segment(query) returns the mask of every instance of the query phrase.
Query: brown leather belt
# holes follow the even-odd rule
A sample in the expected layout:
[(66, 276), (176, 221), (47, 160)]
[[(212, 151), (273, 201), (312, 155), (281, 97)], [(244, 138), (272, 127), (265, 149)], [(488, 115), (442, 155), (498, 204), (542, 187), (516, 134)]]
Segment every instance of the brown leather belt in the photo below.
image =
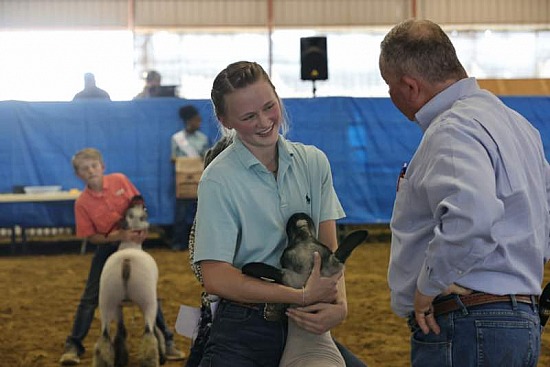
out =
[(245, 303), (226, 299), (222, 299), (222, 302), (229, 303), (237, 306), (246, 308), (258, 311), (262, 314), (263, 318), (267, 321), (279, 321), (286, 320), (286, 316), (285, 311), (288, 306), (284, 304), (270, 303)]
[[(459, 310), (464, 306), (469, 307), (492, 303), (505, 302), (512, 302), (512, 295), (495, 295), (484, 293), (472, 293), (471, 295), (459, 296), (460, 302), (455, 298), (448, 299), (437, 302), (437, 300), (433, 303), (434, 311), (434, 316), (437, 316)], [(522, 295), (514, 295), (516, 302), (520, 303), (533, 304), (538, 302), (538, 296)]]

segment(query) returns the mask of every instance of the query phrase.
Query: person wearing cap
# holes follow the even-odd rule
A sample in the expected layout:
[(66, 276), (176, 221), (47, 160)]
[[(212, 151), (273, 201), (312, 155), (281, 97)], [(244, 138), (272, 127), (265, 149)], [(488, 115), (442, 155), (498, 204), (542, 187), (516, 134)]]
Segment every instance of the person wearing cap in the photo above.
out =
[(145, 78), (146, 83), (143, 89), (139, 94), (134, 97), (136, 99), (149, 98), (158, 96), (160, 90), (161, 82), (161, 74), (154, 70), (150, 70), (147, 74)]
[[(174, 134), (171, 138), (171, 158), (175, 162), (177, 157), (199, 157), (203, 158), (211, 144), (208, 138), (203, 132), (199, 131), (202, 121), (202, 119), (197, 108), (192, 105), (187, 105), (179, 108), (179, 116), (183, 123), (183, 129)], [(188, 240), (196, 209), (196, 199), (189, 199), (177, 198), (176, 200), (173, 233), (171, 246), (173, 250), (184, 250), (188, 249)]]

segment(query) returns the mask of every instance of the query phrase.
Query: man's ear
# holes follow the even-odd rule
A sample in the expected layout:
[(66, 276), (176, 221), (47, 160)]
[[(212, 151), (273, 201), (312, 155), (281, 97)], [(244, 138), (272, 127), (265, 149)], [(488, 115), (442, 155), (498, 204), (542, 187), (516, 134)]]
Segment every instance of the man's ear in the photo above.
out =
[(409, 102), (414, 103), (419, 99), (421, 92), (421, 84), (419, 80), (413, 77), (407, 75), (403, 75), (405, 76), (402, 76), (402, 82)]

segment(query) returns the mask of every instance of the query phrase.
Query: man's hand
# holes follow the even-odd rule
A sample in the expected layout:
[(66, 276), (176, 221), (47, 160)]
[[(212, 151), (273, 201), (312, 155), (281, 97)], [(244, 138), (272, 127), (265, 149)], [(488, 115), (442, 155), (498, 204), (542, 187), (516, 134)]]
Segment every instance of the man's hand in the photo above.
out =
[(346, 308), (341, 304), (316, 303), (305, 307), (291, 308), (287, 309), (287, 316), (293, 320), (300, 327), (312, 333), (320, 335), (343, 322), (346, 316)]
[[(433, 307), (432, 302), (435, 297), (423, 295), (417, 288), (415, 294), (414, 307), (415, 317), (419, 326), (426, 335), (431, 330), (438, 335), (440, 331), (440, 328), (435, 320), (435, 316), (433, 313)], [(440, 294), (444, 296), (451, 294), (464, 295), (472, 294), (472, 289), (465, 288), (453, 283), (445, 291)]]
[(441, 295), (445, 296), (451, 294), (464, 295), (468, 295), (472, 293), (473, 292), (471, 289), (462, 287), (454, 283), (453, 282)]
[(423, 332), (427, 334), (432, 331), (436, 334), (440, 334), (440, 328), (435, 319), (432, 302), (435, 297), (433, 296), (427, 296), (420, 293), (418, 289), (416, 289), (414, 303), (414, 312), (416, 321)]

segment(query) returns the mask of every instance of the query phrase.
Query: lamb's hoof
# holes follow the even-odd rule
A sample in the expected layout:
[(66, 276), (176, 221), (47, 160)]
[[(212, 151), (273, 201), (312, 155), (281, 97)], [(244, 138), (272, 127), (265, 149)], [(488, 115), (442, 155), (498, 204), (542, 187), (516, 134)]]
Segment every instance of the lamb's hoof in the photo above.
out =
[(155, 337), (154, 333), (150, 332), (146, 332), (143, 336), (141, 342), (139, 354), (140, 367), (158, 367), (160, 364), (159, 359), (159, 351), (157, 338)]
[(92, 364), (93, 367), (115, 367), (115, 354), (114, 349), (108, 338), (104, 337), (100, 337), (95, 346), (94, 349)]

